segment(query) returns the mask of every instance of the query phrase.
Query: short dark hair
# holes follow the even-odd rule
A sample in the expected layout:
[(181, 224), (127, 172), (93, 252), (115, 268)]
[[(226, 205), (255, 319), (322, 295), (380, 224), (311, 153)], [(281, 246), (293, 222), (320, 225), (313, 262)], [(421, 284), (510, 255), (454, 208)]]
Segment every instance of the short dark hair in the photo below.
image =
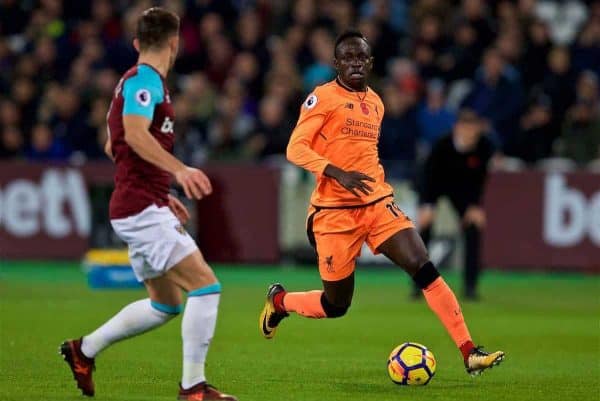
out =
[(339, 45), (344, 41), (351, 38), (358, 38), (364, 40), (368, 45), (368, 42), (366, 38), (359, 30), (355, 29), (349, 29), (340, 34), (337, 38), (335, 42), (334, 49), (334, 57), (337, 57), (337, 50)]
[(144, 11), (137, 21), (136, 37), (139, 42), (140, 50), (158, 49), (164, 46), (170, 37), (177, 34), (179, 30), (179, 18), (176, 14), (161, 7), (153, 7)]

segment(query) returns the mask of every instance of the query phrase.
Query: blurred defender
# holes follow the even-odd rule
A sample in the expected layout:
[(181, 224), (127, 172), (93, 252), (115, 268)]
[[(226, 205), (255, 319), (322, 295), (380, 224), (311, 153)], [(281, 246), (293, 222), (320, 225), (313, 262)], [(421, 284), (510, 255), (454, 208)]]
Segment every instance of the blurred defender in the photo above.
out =
[(189, 199), (200, 199), (212, 192), (210, 181), (201, 170), (188, 167), (172, 156), (174, 140), (174, 113), (165, 78), (174, 63), (178, 49), (179, 17), (161, 8), (150, 8), (139, 17), (134, 45), (139, 54), (138, 64), (125, 73), (117, 85), (108, 115), (109, 138), (105, 148), (107, 154), (116, 164), (115, 187), (110, 203), (111, 223), (116, 233), (128, 244), (131, 264), (138, 280), (144, 283), (150, 297), (132, 303), (95, 331), (77, 340), (64, 341), (60, 349), (84, 395), (93, 396), (95, 391), (91, 373), (95, 367), (94, 359), (98, 353), (113, 343), (145, 332), (163, 325), (182, 311), (182, 289), (187, 292), (187, 300), (182, 322), (183, 356), (183, 371), (178, 400), (219, 400), (236, 401), (235, 397), (221, 393), (206, 382), (204, 368), (207, 352), (215, 327), (221, 286), (193, 240), (182, 226), (189, 218), (188, 211), (177, 199), (169, 194), (171, 174), (183, 188)]
[(384, 170), (379, 162), (377, 148), (384, 107), (380, 97), (365, 84), (373, 64), (370, 46), (360, 32), (350, 31), (341, 35), (335, 43), (334, 64), (337, 71), (337, 79), (314, 89), (302, 106), (299, 119), (288, 146), (287, 155), (291, 162), (312, 172), (317, 178), (317, 186), (312, 196), (307, 225), (308, 238), (318, 253), (318, 265), (324, 289), (305, 292), (287, 292), (280, 283), (269, 286), (266, 303), (259, 319), (260, 331), (265, 338), (272, 338), (280, 322), (291, 312), (310, 318), (333, 318), (343, 316), (350, 306), (353, 294), (355, 261), (364, 242), (376, 253), (382, 253), (404, 269), (421, 289), (431, 309), (435, 312), (462, 353), (467, 373), (476, 374), (501, 362), (505, 354), (500, 351), (489, 354), (474, 346), (455, 295), (429, 260), (425, 246), (414, 226), (393, 201), (392, 188), (384, 180)]

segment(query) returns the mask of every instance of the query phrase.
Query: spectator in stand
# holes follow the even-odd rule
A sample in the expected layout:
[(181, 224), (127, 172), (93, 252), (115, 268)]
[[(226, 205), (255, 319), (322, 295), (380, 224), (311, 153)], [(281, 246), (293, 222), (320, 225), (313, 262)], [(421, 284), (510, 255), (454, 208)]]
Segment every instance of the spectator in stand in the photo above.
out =
[(285, 113), (281, 100), (275, 97), (266, 97), (261, 100), (259, 117), (257, 125), (246, 144), (246, 151), (252, 158), (259, 159), (264, 159), (268, 157), (278, 155), (282, 156), (285, 153), (290, 134), (293, 129), (293, 125), (292, 121)]
[(406, 33), (408, 26), (408, 2), (404, 0), (372, 0), (365, 1), (360, 9), (361, 24), (359, 28), (364, 28), (366, 20), (371, 27), (364, 32), (360, 30), (368, 38), (372, 51), (372, 55), (376, 61), (373, 67), (373, 75), (379, 78), (383, 78), (386, 74), (386, 61), (398, 56), (399, 44), (402, 32)]
[(241, 52), (235, 58), (230, 75), (239, 81), (248, 91), (249, 98), (251, 99), (252, 105), (250, 111), (252, 114), (256, 114), (256, 106), (262, 90), (262, 80), (259, 62), (252, 52)]
[(217, 109), (217, 117), (213, 119), (208, 128), (208, 140), (212, 150), (210, 157), (213, 159), (228, 160), (239, 158), (241, 155), (241, 145), (246, 139), (254, 126), (254, 118), (250, 115), (243, 112), (244, 99), (245, 95), (243, 88), (236, 81), (230, 81), (226, 87), (224, 96), (219, 99)]
[(323, 28), (318, 28), (311, 33), (310, 38), (310, 45), (314, 61), (306, 70), (303, 77), (303, 84), (304, 92), (307, 93), (316, 86), (329, 81), (335, 77), (335, 71), (332, 66), (333, 43), (333, 39), (328, 31)]
[(479, 58), (480, 50), (477, 46), (477, 31), (468, 23), (465, 21), (458, 23), (454, 30), (453, 42), (440, 56), (439, 64), (441, 72), (447, 81), (451, 81), (469, 78), (473, 76), (479, 64)]
[(553, 144), (559, 133), (558, 128), (552, 115), (552, 107), (550, 98), (544, 94), (538, 94), (532, 101), (523, 115), (520, 120), (520, 129), (511, 148), (507, 153), (517, 157), (528, 163), (534, 163), (540, 160), (551, 156)]
[(10, 125), (12, 126), (0, 126), (0, 159), (15, 159), (20, 158), (22, 151), (24, 142), (24, 138), (21, 131), (18, 127)]
[(420, 142), (426, 146), (427, 150), (430, 150), (434, 144), (440, 137), (450, 132), (456, 120), (456, 115), (453, 111), (446, 107), (445, 87), (443, 81), (439, 79), (434, 79), (429, 82), (426, 89), (426, 95), (425, 99), (420, 106), (418, 112), (418, 121), (420, 136)]
[(36, 113), (38, 105), (37, 90), (33, 82), (30, 79), (22, 77), (15, 80), (12, 86), (11, 97), (15, 103), (20, 115), (25, 117), (21, 121), (20, 125), (24, 132), (29, 133), (31, 129)]
[(269, 53), (264, 39), (263, 28), (264, 25), (260, 23), (260, 17), (257, 12), (250, 9), (241, 14), (237, 24), (235, 45), (238, 50), (247, 54), (253, 54), (258, 64), (257, 71), (262, 71), (267, 69), (269, 65)]
[(207, 76), (214, 84), (218, 88), (222, 88), (228, 76), (233, 63), (234, 54), (234, 50), (231, 43), (224, 35), (218, 34), (213, 37), (207, 45), (207, 62), (204, 71)]
[(598, 75), (600, 75), (600, 5), (595, 6), (598, 10), (591, 20), (582, 29), (572, 49), (573, 63), (574, 70), (578, 72), (589, 70), (593, 71)]
[(80, 106), (81, 99), (77, 92), (71, 87), (61, 87), (55, 95), (56, 100), (53, 105), (53, 112), (49, 120), (49, 124), (55, 138), (63, 143), (68, 150), (69, 156), (72, 151), (80, 152), (84, 156), (93, 155), (98, 152), (98, 147), (95, 137), (89, 139), (86, 127), (86, 118)]
[(448, 1), (444, 0), (422, 0), (413, 2), (412, 11), (411, 10), (413, 20), (416, 24), (420, 24), (420, 21), (427, 16), (434, 16), (438, 18), (443, 20), (449, 16), (452, 12), (452, 6)]
[(463, 105), (470, 108), (487, 120), (487, 124), (494, 134), (502, 150), (506, 144), (510, 143), (514, 134), (518, 128), (518, 118), (520, 114), (522, 105), (522, 89), (519, 79), (512, 70), (507, 68), (504, 58), (496, 48), (490, 48), (484, 53), (482, 66), (477, 72), (473, 88), (464, 101)]
[(417, 64), (420, 75), (423, 79), (428, 80), (440, 76), (441, 72), (437, 55), (448, 47), (448, 42), (442, 32), (441, 20), (434, 16), (425, 16), (422, 21), (414, 41), (415, 45), (413, 57)]
[(485, 48), (489, 47), (494, 39), (496, 33), (494, 25), (490, 16), (489, 10), (484, 0), (462, 0), (461, 6), (458, 15), (458, 20), (461, 22), (465, 22), (471, 26), (476, 33), (476, 44), (475, 46), (478, 51), (479, 56)]
[(421, 136), (417, 119), (417, 87), (407, 80), (403, 80), (400, 87), (390, 83), (384, 88), (383, 99), (386, 109), (381, 125), (379, 144), (379, 156), (386, 173), (386, 177), (397, 181), (404, 180), (415, 181), (417, 139)]
[(61, 161), (66, 159), (69, 153), (61, 141), (54, 137), (50, 128), (45, 124), (41, 123), (37, 123), (33, 126), (30, 143), (25, 152), (25, 157), (31, 161)]
[(22, 121), (23, 120), (19, 109), (13, 100), (3, 99), (0, 102), (0, 126), (5, 127), (21, 127)]
[(570, 58), (568, 49), (561, 47), (556, 47), (551, 50), (548, 56), (548, 71), (543, 81), (542, 88), (544, 92), (550, 97), (554, 114), (557, 120), (561, 121), (568, 107), (573, 103), (575, 96), (573, 85), (575, 78), (570, 65)]
[(535, 20), (527, 29), (526, 40), (526, 47), (521, 64), (521, 73), (525, 88), (530, 89), (535, 86), (541, 84), (548, 70), (547, 64), (548, 56), (552, 47), (547, 26), (543, 22)]
[(559, 142), (560, 155), (573, 159), (582, 166), (596, 159), (600, 159), (600, 100), (598, 76), (593, 71), (585, 71), (580, 76), (577, 82), (576, 103), (567, 111), (564, 130)]

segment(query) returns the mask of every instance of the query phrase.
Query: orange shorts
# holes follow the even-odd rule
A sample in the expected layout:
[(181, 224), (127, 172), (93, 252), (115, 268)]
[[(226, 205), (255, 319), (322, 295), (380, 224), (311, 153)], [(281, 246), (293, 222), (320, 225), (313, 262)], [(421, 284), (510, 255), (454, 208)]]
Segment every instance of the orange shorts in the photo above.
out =
[(310, 206), (307, 224), (307, 233), (310, 243), (316, 249), (320, 274), (322, 279), (326, 281), (339, 281), (351, 275), (354, 271), (356, 258), (360, 256), (362, 246), (365, 241), (375, 254), (379, 253), (376, 249), (393, 235), (402, 230), (415, 227), (412, 221), (403, 213), (390, 196), (370, 205), (362, 207), (346, 208), (325, 208)]

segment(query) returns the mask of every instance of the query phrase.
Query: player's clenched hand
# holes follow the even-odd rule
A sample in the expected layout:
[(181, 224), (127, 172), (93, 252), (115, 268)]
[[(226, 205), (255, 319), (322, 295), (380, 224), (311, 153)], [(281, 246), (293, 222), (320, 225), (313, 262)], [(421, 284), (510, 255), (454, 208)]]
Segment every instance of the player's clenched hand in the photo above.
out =
[(168, 204), (169, 208), (177, 218), (182, 224), (186, 224), (190, 217), (190, 215), (187, 209), (179, 199), (169, 194), (168, 197)]
[(359, 198), (360, 195), (357, 190), (368, 196), (373, 190), (365, 181), (376, 182), (376, 180), (369, 176), (356, 171), (345, 171), (330, 164), (325, 168), (324, 173), (326, 176), (331, 177), (338, 181), (344, 188)]
[(176, 180), (182, 187), (186, 195), (190, 199), (200, 199), (211, 194), (212, 192), (212, 187), (209, 179), (201, 170), (187, 166), (177, 171), (174, 175)]

